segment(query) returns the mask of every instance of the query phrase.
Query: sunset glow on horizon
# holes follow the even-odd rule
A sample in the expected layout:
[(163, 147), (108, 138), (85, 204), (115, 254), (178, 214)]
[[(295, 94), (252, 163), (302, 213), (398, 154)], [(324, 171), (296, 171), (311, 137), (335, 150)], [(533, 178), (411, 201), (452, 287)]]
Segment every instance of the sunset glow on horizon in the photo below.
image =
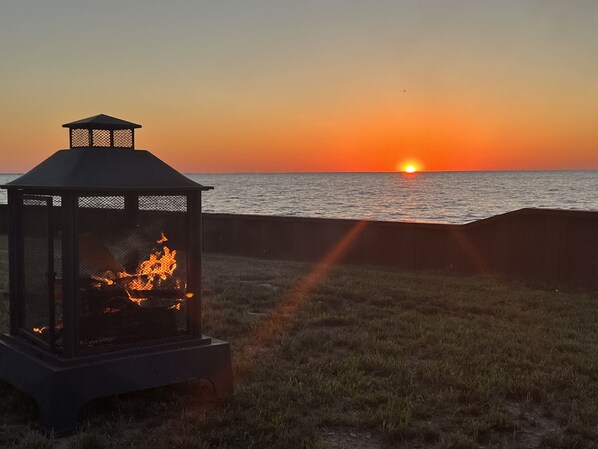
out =
[(82, 3), (77, 9), (65, 0), (45, 4), (27, 0), (0, 4), (0, 33), (4, 66), (0, 78), (5, 88), (0, 123), (1, 172), (23, 172), (69, 143), (63, 123), (102, 113), (143, 124), (136, 134), (136, 147), (147, 149), (182, 172), (397, 172), (413, 164), (415, 171), (535, 169), (598, 169), (598, 134), (595, 123), (598, 106), (598, 88), (593, 76), (598, 70), (597, 45), (598, 2), (581, 1), (579, 9), (557, 1), (508, 0), (504, 2), (446, 1), (438, 0), (361, 3), (356, 1), (304, 2), (233, 2), (204, 4), (176, 0), (168, 4), (131, 2)]

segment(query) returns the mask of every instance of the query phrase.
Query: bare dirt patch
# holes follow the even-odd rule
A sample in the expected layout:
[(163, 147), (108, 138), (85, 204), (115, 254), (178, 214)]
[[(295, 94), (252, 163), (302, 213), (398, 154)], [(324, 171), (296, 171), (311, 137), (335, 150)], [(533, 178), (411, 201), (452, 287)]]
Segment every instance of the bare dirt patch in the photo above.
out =
[(561, 433), (561, 427), (555, 419), (547, 416), (543, 409), (539, 405), (528, 403), (521, 403), (507, 402), (504, 406), (505, 410), (514, 418), (518, 429), (515, 433), (511, 442), (515, 442), (518, 447), (529, 448), (537, 448), (541, 447), (543, 439), (551, 433)]

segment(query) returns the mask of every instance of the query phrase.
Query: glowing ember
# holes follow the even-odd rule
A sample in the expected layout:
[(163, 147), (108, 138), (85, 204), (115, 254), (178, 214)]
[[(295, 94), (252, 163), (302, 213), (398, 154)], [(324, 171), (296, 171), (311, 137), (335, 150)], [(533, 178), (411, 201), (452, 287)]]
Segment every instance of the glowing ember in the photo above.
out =
[(92, 279), (105, 283), (107, 285), (113, 285), (114, 283), (115, 282), (111, 279), (103, 277), (97, 276), (91, 276)]
[(144, 301), (145, 301), (145, 298), (140, 298), (131, 296), (131, 293), (127, 291), (129, 298), (132, 302), (134, 302), (139, 305)]
[(47, 330), (47, 327), (43, 326), (45, 327), (37, 328), (39, 327), (35, 327), (31, 330), (36, 333), (41, 334)]
[(163, 232), (161, 234), (161, 238), (155, 242), (159, 244), (166, 242), (167, 241), (168, 241), (167, 237), (165, 236)]
[(107, 314), (120, 312), (120, 309), (112, 307), (105, 307), (104, 309), (104, 313)]

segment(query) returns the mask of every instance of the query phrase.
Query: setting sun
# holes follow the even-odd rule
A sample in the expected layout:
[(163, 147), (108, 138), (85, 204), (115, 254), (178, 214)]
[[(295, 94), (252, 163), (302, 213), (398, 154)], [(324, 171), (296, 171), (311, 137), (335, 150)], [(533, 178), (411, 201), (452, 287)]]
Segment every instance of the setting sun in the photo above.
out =
[(420, 162), (416, 160), (412, 159), (406, 159), (396, 164), (396, 171), (409, 174), (413, 174), (418, 172), (422, 170), (422, 166)]

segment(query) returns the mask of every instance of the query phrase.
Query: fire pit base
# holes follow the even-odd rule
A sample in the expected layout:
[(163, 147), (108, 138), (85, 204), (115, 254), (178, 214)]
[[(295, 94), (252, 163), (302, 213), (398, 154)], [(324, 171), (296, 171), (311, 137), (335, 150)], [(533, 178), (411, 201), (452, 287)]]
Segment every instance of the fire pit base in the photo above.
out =
[(53, 355), (33, 347), (18, 337), (2, 335), (0, 339), (0, 378), (32, 396), (38, 404), (40, 415), (40, 427), (59, 436), (66, 435), (76, 430), (79, 412), (86, 403), (97, 398), (204, 378), (213, 384), (217, 395), (224, 397), (231, 395), (233, 391), (231, 357), (228, 342), (208, 337), (196, 340), (150, 346), (68, 359)]

